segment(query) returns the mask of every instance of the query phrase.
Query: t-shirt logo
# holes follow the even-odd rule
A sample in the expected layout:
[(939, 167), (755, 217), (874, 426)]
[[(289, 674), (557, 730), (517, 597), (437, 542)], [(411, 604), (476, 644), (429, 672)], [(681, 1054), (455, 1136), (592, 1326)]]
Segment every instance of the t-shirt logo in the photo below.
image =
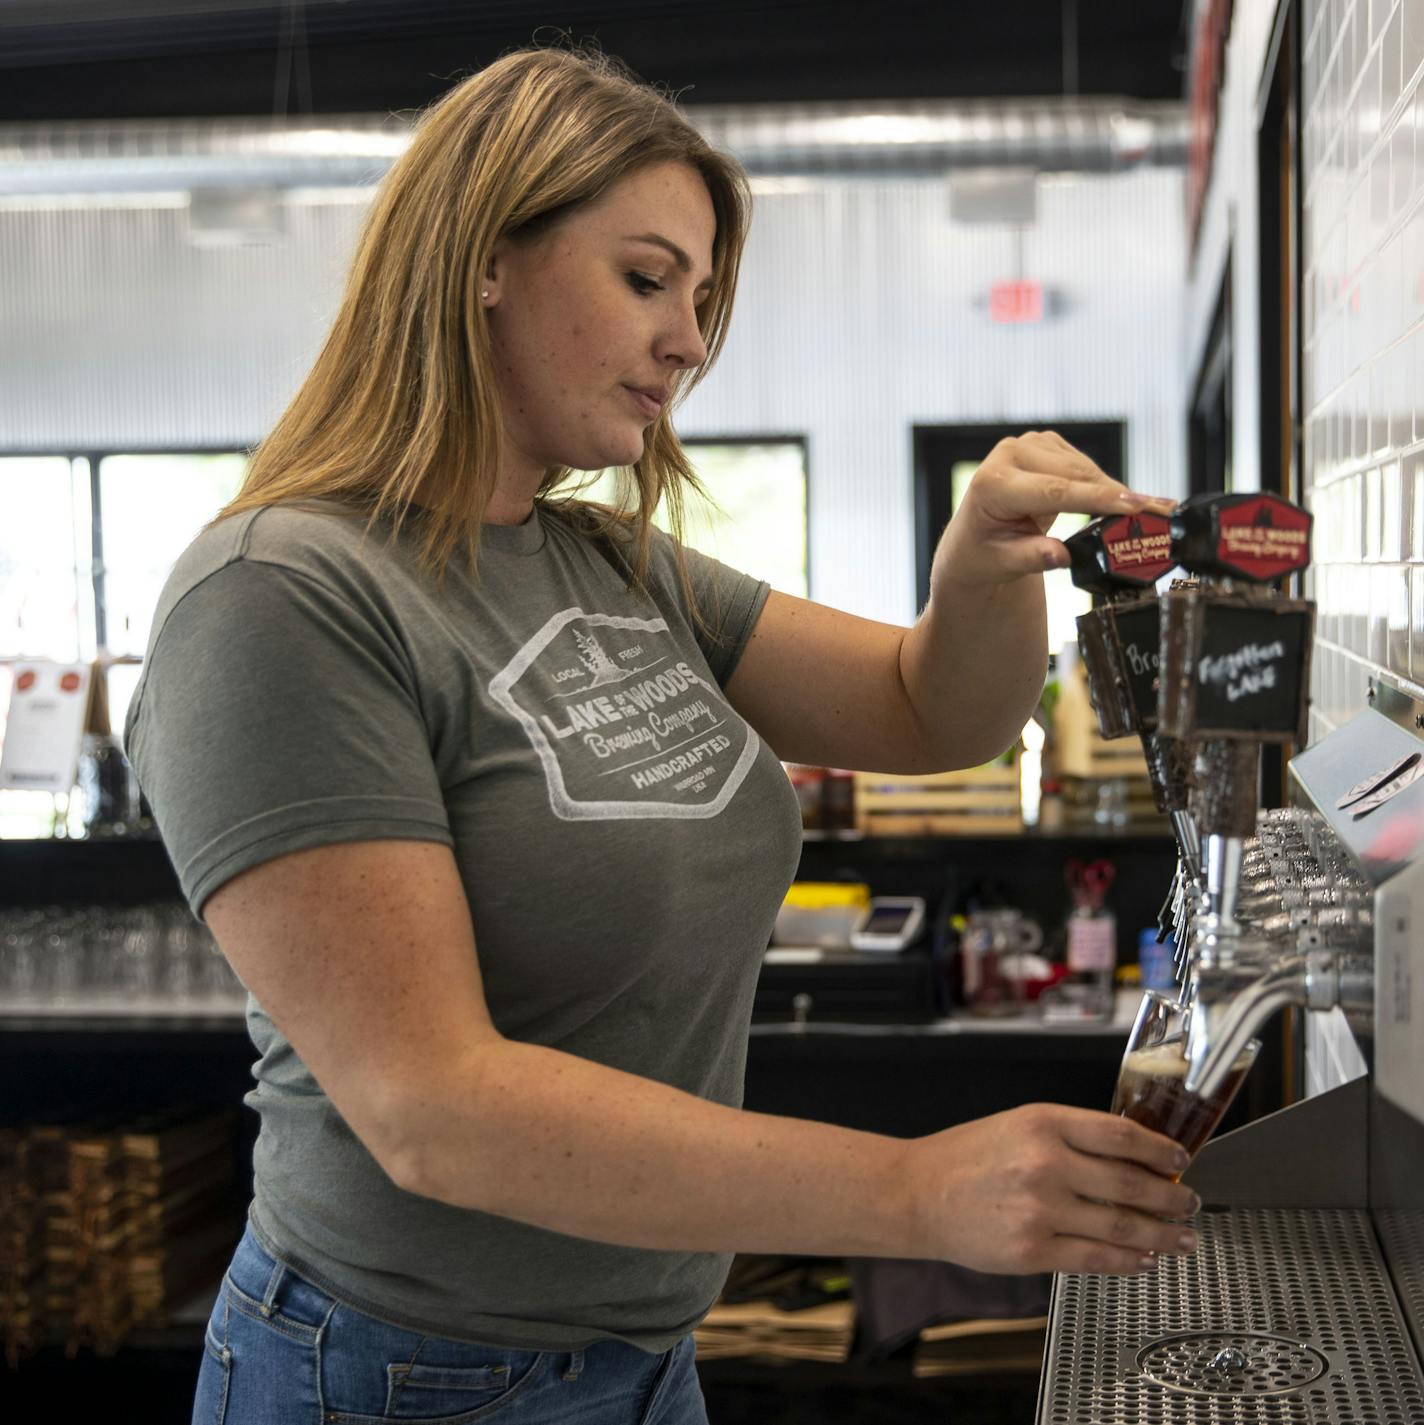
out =
[(760, 742), (754, 730), (728, 706), (716, 684), (698, 674), (681, 654), (665, 621), (589, 613), (572, 607), (554, 615), (490, 682), (489, 695), (522, 724), (545, 771), (551, 808), (560, 819), (710, 818), (720, 813), (742, 783), (756, 758)]

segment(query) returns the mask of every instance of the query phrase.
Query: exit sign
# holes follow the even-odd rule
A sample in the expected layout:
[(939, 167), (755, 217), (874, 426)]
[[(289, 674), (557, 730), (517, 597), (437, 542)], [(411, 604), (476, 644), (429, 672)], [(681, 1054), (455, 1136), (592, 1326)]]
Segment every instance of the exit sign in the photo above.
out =
[(994, 283), (990, 288), (989, 303), (989, 315), (994, 322), (1009, 324), (1035, 323), (1041, 321), (1044, 315), (1044, 293), (1042, 284), (1035, 282), (1018, 281)]

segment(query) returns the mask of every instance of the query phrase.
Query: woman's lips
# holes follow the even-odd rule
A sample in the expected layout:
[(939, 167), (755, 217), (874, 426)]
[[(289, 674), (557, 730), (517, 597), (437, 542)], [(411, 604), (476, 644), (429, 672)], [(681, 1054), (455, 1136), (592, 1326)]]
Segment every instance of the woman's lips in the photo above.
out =
[(661, 410), (661, 404), (641, 391), (634, 388), (625, 386), (643, 414), (650, 420), (657, 418)]

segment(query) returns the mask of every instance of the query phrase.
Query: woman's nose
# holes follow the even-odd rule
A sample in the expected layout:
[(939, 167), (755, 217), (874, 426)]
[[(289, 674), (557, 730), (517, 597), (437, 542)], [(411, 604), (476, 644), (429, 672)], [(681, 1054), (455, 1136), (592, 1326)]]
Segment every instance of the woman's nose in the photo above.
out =
[(660, 354), (664, 359), (673, 360), (682, 368), (695, 368), (704, 363), (707, 356), (707, 348), (694, 310), (682, 316), (674, 328), (665, 335)]

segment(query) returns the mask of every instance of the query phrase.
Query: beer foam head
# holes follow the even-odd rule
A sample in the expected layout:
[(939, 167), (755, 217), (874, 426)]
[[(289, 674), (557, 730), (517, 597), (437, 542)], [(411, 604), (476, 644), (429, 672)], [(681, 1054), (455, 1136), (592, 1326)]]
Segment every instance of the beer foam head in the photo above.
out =
[(1185, 1078), (1189, 1065), (1182, 1051), (1183, 1045), (1179, 1041), (1149, 1047), (1133, 1051), (1125, 1057), (1122, 1067), (1122, 1074), (1151, 1078), (1179, 1080)]
[[(1125, 1057), (1120, 1073), (1122, 1077), (1131, 1076), (1177, 1081), (1184, 1079), (1190, 1065), (1184, 1053), (1185, 1046), (1181, 1039), (1133, 1051)], [(1252, 1063), (1254, 1051), (1250, 1046), (1242, 1050), (1233, 1063), (1230, 1073), (1243, 1073)]]

